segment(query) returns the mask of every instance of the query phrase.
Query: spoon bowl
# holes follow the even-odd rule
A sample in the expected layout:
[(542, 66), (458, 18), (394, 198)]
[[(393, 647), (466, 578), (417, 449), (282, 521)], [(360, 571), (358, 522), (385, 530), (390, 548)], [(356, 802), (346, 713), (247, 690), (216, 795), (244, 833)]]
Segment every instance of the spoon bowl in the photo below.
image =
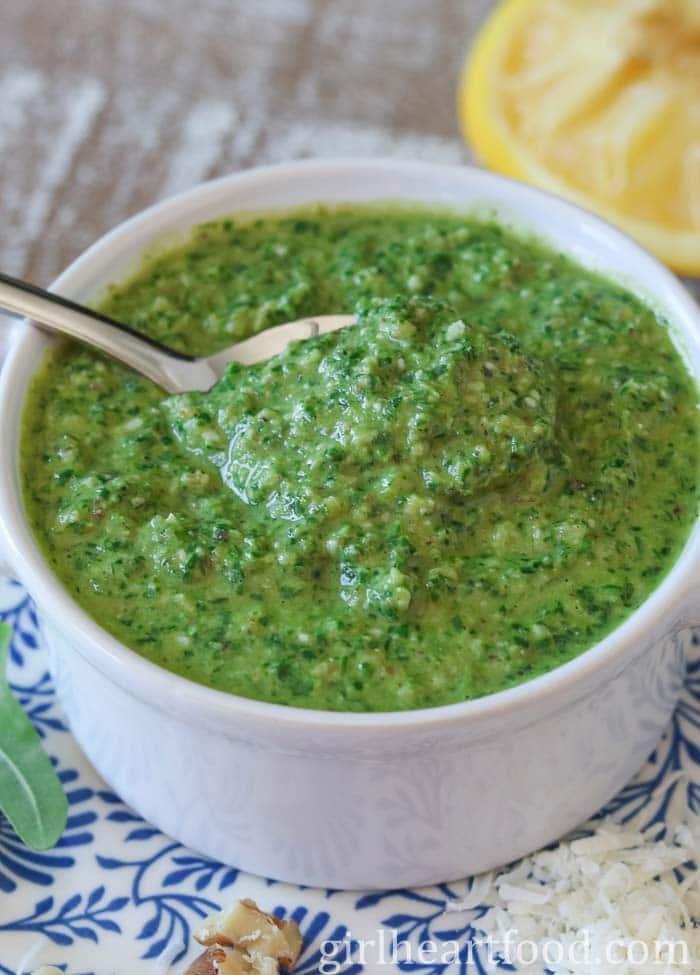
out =
[(207, 357), (196, 358), (182, 353), (137, 332), (129, 326), (80, 304), (26, 282), (0, 273), (0, 309), (20, 317), (29, 319), (45, 330), (67, 335), (99, 350), (127, 365), (171, 394), (209, 390), (223, 375), (228, 365), (234, 361), (247, 366), (263, 361), (283, 351), (289, 342), (303, 340), (337, 330), (354, 322), (353, 315), (328, 315), (302, 319), (272, 327), (258, 334)]

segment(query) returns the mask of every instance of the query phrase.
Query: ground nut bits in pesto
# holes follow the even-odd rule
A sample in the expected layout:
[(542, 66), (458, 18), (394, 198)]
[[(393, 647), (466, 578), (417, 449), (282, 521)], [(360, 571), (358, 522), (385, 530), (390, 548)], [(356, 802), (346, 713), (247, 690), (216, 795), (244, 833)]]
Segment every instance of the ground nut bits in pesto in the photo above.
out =
[(698, 514), (698, 393), (659, 316), (632, 294), (533, 241), (471, 217), (399, 207), (358, 207), (206, 224), (189, 241), (152, 259), (102, 301), (100, 309), (195, 355), (212, 352), (263, 328), (306, 315), (357, 312), (356, 326), (290, 347), (282, 356), (246, 369), (234, 366), (211, 392), (173, 397), (96, 353), (67, 343), (49, 357), (32, 386), (24, 419), (22, 473), (26, 510), (50, 563), (77, 600), (110, 631), (152, 661), (212, 687), (275, 703), (350, 711), (402, 710), (463, 701), (506, 688), (558, 666), (592, 645), (638, 607), (674, 563)]

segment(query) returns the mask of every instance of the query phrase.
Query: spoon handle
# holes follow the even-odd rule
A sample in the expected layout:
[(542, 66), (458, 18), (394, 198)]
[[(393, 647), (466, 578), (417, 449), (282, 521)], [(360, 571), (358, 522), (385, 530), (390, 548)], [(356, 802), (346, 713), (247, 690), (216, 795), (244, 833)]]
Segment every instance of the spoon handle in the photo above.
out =
[(135, 331), (128, 326), (74, 302), (33, 285), (0, 273), (0, 309), (20, 317), (27, 317), (46, 330), (67, 335), (102, 351), (129, 366), (170, 392), (177, 392), (188, 388), (189, 373), (192, 369), (193, 358), (173, 350)]

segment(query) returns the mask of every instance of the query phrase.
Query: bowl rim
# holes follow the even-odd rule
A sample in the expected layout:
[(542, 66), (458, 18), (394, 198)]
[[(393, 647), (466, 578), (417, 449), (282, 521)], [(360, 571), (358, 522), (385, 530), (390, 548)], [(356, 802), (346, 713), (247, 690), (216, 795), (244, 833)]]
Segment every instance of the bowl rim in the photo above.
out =
[[(264, 726), (272, 722), (279, 726), (365, 734), (404, 729), (437, 730), (452, 725), (477, 730), (507, 716), (524, 724), (562, 707), (615, 676), (643, 648), (645, 636), (666, 617), (676, 620), (688, 600), (700, 562), (700, 517), (696, 522), (679, 556), (657, 586), (631, 615), (591, 647), (550, 671), (508, 689), (468, 701), (402, 711), (361, 712), (320, 710), (256, 700), (203, 685), (161, 667), (129, 648), (97, 623), (72, 597), (49, 566), (30, 530), (18, 487), (16, 449), (27, 383), (51, 339), (32, 327), (13, 341), (0, 373), (0, 454), (15, 461), (0, 466), (0, 533), (15, 571), (41, 608), (50, 606), (49, 618), (61, 618), (61, 629), (76, 635), (76, 648), (83, 658), (125, 690), (156, 707), (211, 724)], [(651, 282), (650, 291), (677, 328), (700, 351), (700, 309), (672, 272), (619, 229), (568, 201), (524, 183), (479, 168), (384, 158), (309, 159), (253, 168), (211, 180), (149, 206), (109, 231), (78, 256), (53, 282), (52, 288), (71, 296), (71, 282), (103, 252), (152, 222), (151, 241), (164, 237), (175, 214), (190, 215), (190, 228), (203, 220), (195, 214), (230, 188), (303, 176), (317, 177), (350, 170), (357, 174), (370, 171), (432, 179), (473, 180), (484, 187), (484, 199), (498, 200), (500, 190), (537, 206), (544, 205), (570, 219), (579, 229), (606, 239), (642, 267), (644, 282)], [(575, 260), (579, 260), (562, 240), (550, 240)], [(687, 365), (697, 384), (700, 380), (700, 366)], [(401, 190), (393, 198), (388, 193), (383, 199), (402, 201)], [(545, 233), (532, 227), (533, 235), (546, 238)], [(435, 206), (443, 206), (436, 191)], [(143, 247), (134, 253), (135, 259), (144, 253)], [(334, 202), (320, 195), (317, 202)]]

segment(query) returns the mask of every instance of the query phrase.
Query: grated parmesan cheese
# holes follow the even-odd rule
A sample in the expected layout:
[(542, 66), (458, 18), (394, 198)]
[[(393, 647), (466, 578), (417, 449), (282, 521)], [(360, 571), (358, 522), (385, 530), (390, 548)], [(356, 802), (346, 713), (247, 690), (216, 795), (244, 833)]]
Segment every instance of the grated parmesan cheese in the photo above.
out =
[[(513, 963), (518, 970), (546, 971), (559, 975), (677, 975), (700, 971), (700, 903), (700, 822), (680, 825), (663, 836), (663, 827), (643, 831), (606, 819), (590, 825), (596, 831), (526, 857), (505, 871), (489, 876), (491, 888), (483, 902), (495, 904), (482, 923), (491, 959)], [(452, 904), (450, 910), (474, 908), (473, 896), (459, 908)]]

